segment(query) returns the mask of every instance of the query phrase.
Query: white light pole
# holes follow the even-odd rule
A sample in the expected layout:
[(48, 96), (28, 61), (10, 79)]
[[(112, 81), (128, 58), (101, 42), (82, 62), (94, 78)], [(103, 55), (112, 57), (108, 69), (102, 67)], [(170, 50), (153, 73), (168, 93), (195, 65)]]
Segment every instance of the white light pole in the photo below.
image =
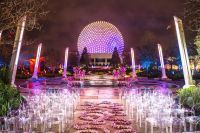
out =
[(132, 77), (135, 78), (137, 77), (136, 72), (135, 68), (136, 69), (135, 61), (134, 50), (135, 49), (131, 48), (131, 54), (132, 68)]
[(63, 70), (64, 68), (63, 73), (63, 77), (67, 77), (67, 70), (68, 60), (68, 56), (69, 48), (66, 48), (65, 53), (64, 67)]
[(42, 45), (42, 44), (41, 42), (38, 46), (36, 59), (35, 63), (34, 72), (32, 78), (34, 79), (38, 79), (38, 70), (40, 58), (41, 51)]
[(161, 78), (163, 79), (167, 79), (165, 68), (164, 63), (163, 55), (162, 48), (160, 44), (158, 44), (158, 48), (160, 61), (162, 73), (162, 77)]
[(17, 29), (14, 43), (12, 54), (11, 60), (9, 68), (9, 78), (11, 85), (15, 86), (14, 82), (15, 84), (15, 80), (16, 74), (18, 64), (19, 56), (21, 48), (22, 41), (25, 27), (26, 20), (26, 16), (25, 16), (21, 18), (21, 21), (20, 19), (17, 25)]
[(1, 43), (2, 33), (4, 31), (0, 30), (0, 41)]
[(183, 27), (182, 20), (175, 16), (174, 17), (175, 24), (177, 36), (179, 47), (179, 49), (181, 57), (182, 64), (184, 77), (185, 83), (184, 87), (182, 88), (187, 88), (191, 86), (195, 86), (194, 85), (192, 78), (190, 67), (188, 55), (186, 44), (184, 32)]

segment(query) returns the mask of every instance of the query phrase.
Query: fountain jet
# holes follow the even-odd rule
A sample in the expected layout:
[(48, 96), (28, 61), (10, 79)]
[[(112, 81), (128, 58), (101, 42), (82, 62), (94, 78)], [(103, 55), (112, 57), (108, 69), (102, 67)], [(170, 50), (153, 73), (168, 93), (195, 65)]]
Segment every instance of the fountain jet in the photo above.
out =
[(177, 36), (179, 47), (179, 49), (181, 57), (182, 64), (184, 77), (185, 82), (185, 86), (184, 84), (183, 88), (187, 88), (191, 86), (195, 86), (194, 85), (192, 78), (190, 67), (188, 55), (186, 44), (184, 32), (183, 27), (182, 20), (179, 18), (175, 16), (174, 17), (175, 24)]
[(36, 59), (34, 70), (34, 72), (32, 78), (33, 79), (38, 79), (38, 70), (40, 57), (42, 45), (42, 44), (41, 42), (38, 46), (37, 54)]
[(160, 44), (158, 44), (158, 48), (160, 60), (162, 72), (162, 79), (167, 79), (165, 68), (164, 63), (163, 55), (162, 48)]
[(135, 71), (136, 68), (135, 61), (134, 53), (134, 49), (132, 48), (131, 48), (131, 54), (132, 68), (132, 77), (135, 78), (137, 77), (136, 73), (136, 69)]
[(65, 53), (65, 57), (64, 66), (63, 77), (67, 77), (67, 70), (68, 58), (68, 54), (69, 48), (66, 48)]

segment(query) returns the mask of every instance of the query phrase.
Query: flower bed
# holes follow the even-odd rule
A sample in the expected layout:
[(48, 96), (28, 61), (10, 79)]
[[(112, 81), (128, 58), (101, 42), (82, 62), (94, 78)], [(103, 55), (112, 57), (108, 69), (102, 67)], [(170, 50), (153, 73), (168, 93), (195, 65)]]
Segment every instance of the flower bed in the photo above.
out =
[(130, 121), (126, 118), (126, 114), (124, 112), (122, 104), (109, 102), (107, 101), (103, 101), (105, 102), (97, 103), (85, 102), (84, 104), (80, 105), (80, 107), (79, 111), (83, 112), (82, 114), (81, 112), (78, 118), (78, 122), (75, 123), (73, 127), (74, 127), (75, 131), (76, 129), (75, 133), (102, 133), (100, 132), (108, 133), (112, 133), (110, 132), (117, 133), (136, 133), (136, 130), (130, 125), (132, 125), (131, 121)]

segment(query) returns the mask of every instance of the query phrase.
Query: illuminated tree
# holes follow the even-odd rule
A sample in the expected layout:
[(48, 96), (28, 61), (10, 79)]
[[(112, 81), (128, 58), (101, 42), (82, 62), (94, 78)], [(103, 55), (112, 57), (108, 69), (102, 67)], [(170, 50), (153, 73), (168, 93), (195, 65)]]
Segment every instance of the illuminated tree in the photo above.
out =
[(196, 50), (199, 57), (200, 55), (200, 30), (196, 36), (196, 39), (195, 37), (194, 43), (196, 47)]
[(176, 57), (171, 56), (167, 58), (167, 61), (170, 66), (170, 67), (171, 72), (173, 69), (173, 65), (176, 64)]
[(80, 62), (81, 65), (85, 65), (88, 66), (90, 61), (88, 51), (87, 53), (87, 49), (85, 46), (81, 55)]
[(155, 64), (155, 63), (158, 59), (158, 53), (155, 45), (149, 44), (144, 44), (146, 45), (142, 45), (138, 47), (137, 48), (137, 52), (138, 50), (137, 54), (139, 58), (140, 62), (141, 65), (146, 68), (150, 67), (150, 65)]
[(111, 60), (111, 64), (113, 67), (117, 67), (120, 63), (121, 65), (121, 62), (117, 48), (115, 46), (112, 56)]
[(0, 30), (4, 30), (9, 29), (16, 27), (18, 22), (23, 16), (27, 16), (26, 25), (26, 29), (31, 30), (34, 28), (41, 28), (38, 22), (39, 19), (46, 15), (45, 7), (47, 3), (47, 0), (1, 0), (0, 3)]
[(185, 20), (188, 27), (186, 28), (188, 28), (192, 31), (200, 31), (200, 0), (187, 0), (185, 4), (185, 8), (184, 12), (185, 16)]
[(23, 38), (24, 28), (31, 30), (34, 28), (40, 28), (38, 21), (40, 17), (41, 18), (42, 17), (47, 13), (44, 11), (47, 0), (1, 0), (0, 5), (0, 30), (1, 34), (3, 30), (10, 29), (17, 27), (15, 39), (13, 46), (13, 50), (9, 68), (9, 76), (10, 82), (13, 86), (14, 85), (16, 72), (17, 71), (18, 59), (21, 48), (22, 38)]
[(199, 31), (194, 40), (195, 50), (196, 54), (193, 56), (192, 57), (192, 58), (194, 65), (194, 69), (196, 73), (197, 64), (199, 63), (200, 57), (200, 31)]
[[(200, 46), (199, 42), (200, 34), (199, 35), (200, 31), (200, 0), (186, 0), (185, 5), (184, 13), (185, 17), (186, 28), (190, 29), (188, 30), (194, 33), (191, 34), (196, 34), (196, 37), (193, 39), (193, 37), (189, 37), (193, 40), (190, 40), (190, 42), (188, 42), (188, 46), (190, 57), (194, 65), (194, 72), (196, 72), (196, 67), (199, 62), (200, 58)], [(189, 41), (189, 38), (188, 39)]]

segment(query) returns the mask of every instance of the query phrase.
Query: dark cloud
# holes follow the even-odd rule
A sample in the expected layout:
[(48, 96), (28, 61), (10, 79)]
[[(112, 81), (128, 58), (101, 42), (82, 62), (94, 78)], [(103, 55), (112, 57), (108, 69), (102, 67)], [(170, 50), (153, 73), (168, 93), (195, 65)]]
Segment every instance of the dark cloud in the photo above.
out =
[(63, 48), (70, 45), (70, 48), (75, 50), (79, 34), (84, 27), (88, 24), (94, 21), (101, 20), (108, 21), (116, 26), (121, 32), (123, 36), (127, 47), (135, 47), (142, 44), (141, 43), (143, 39), (146, 32), (152, 32), (157, 38), (158, 42), (161, 42), (166, 48), (175, 45), (176, 41), (174, 35), (174, 29), (166, 30), (168, 25), (173, 25), (173, 15), (181, 16), (183, 9), (183, 0), (49, 0), (47, 7), (49, 13), (47, 17), (42, 20), (43, 27), (41, 31), (35, 31), (27, 34), (33, 38), (41, 40), (47, 47), (52, 47), (56, 49)]

